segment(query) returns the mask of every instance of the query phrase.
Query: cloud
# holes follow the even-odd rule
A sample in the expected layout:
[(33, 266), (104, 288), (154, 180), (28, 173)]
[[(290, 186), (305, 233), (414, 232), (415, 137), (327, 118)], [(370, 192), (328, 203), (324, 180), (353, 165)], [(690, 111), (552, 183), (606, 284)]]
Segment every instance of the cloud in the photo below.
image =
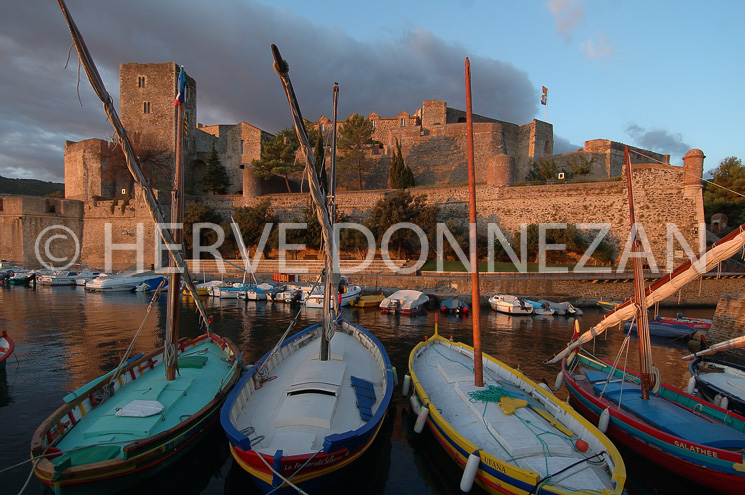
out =
[(579, 26), (583, 24), (584, 20), (584, 6), (577, 0), (550, 0), (547, 4), (555, 20), (558, 34), (568, 43), (572, 41), (572, 32)]
[(580, 50), (585, 53), (586, 57), (590, 59), (606, 59), (610, 60), (614, 58), (616, 48), (608, 38), (604, 36), (601, 36), (598, 41), (588, 40), (585, 41), (580, 44)]
[(584, 149), (584, 144), (580, 145), (573, 144), (567, 139), (557, 135), (554, 135), (553, 154), (561, 154), (573, 152)]
[[(450, 107), (465, 109), (464, 63), (467, 52), (461, 45), (448, 43), (425, 30), (408, 30), (395, 37), (364, 44), (332, 26), (313, 24), (288, 10), (250, 0), (226, 0), (214, 3), (187, 0), (176, 10), (170, 3), (141, 0), (105, 2), (94, 9), (84, 0), (66, 1), (111, 96), (118, 105), (119, 64), (177, 62), (197, 81), (198, 121), (205, 124), (235, 124), (243, 120), (271, 133), (291, 125), (290, 111), (278, 78), (272, 68), (271, 43), (277, 44), (290, 66), (290, 73), (304, 117), (314, 121), (322, 115), (331, 116), (331, 89), (336, 80), (340, 86), (339, 119), (355, 113), (366, 115), (374, 111), (386, 118), (405, 110), (413, 114), (425, 99), (445, 100)], [(78, 104), (77, 88), (78, 79), (77, 58), (73, 50), (69, 68), (63, 69), (71, 39), (57, 3), (19, 2), (0, 18), (0, 144), (0, 171), (27, 170), (33, 175), (63, 179), (63, 141), (111, 136), (112, 129), (83, 72), (78, 89), (83, 105)], [(471, 57), (473, 101), (475, 113), (518, 124), (530, 122), (538, 110), (537, 91), (526, 73), (505, 62), (485, 57)]]
[(664, 154), (669, 154), (678, 158), (682, 158), (691, 148), (691, 146), (683, 142), (681, 133), (671, 133), (665, 130), (660, 129), (648, 130), (634, 123), (628, 123), (624, 129), (634, 142), (634, 145), (649, 150)]

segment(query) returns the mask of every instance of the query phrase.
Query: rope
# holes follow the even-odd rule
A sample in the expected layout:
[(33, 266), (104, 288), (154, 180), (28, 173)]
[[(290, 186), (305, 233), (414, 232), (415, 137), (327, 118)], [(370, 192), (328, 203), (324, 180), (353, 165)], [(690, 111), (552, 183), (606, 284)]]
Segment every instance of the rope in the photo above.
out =
[(593, 459), (605, 455), (606, 451), (604, 451), (590, 457), (580, 460), (564, 468), (559, 471), (552, 474), (548, 474), (543, 478), (533, 487), (529, 493), (531, 495), (536, 492), (538, 487), (544, 483), (545, 481), (549, 480), (553, 477), (558, 475), (570, 469), (575, 466), (585, 462), (589, 462)]
[[(318, 450), (320, 451), (315, 452), (305, 463), (296, 470), (293, 474), (286, 478), (286, 480), (289, 484), (289, 480), (301, 471), (318, 453), (322, 452), (322, 450)], [(269, 495), (273, 493), (279, 489), (283, 487), (282, 486), (281, 484), (280, 486), (276, 487), (267, 493), (267, 495)]]
[(274, 470), (272, 466), (268, 464), (263, 455), (258, 453), (257, 452), (258, 456), (271, 472), (280, 478), (285, 483), (296, 490), (300, 494), (305, 495), (309, 495), (297, 486), (281, 475), (281, 474)]

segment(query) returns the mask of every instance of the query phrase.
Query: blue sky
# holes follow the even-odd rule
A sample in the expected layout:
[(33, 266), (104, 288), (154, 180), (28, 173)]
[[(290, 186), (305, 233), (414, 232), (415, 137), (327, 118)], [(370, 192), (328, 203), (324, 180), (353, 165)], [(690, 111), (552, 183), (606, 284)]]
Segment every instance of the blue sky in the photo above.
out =
[[(289, 109), (271, 64), (270, 43), (276, 43), (291, 66), (291, 75), (306, 119), (331, 116), (331, 88), (335, 80), (341, 85), (339, 117), (374, 112), (388, 118), (403, 110), (414, 113), (426, 99), (443, 99), (452, 107), (464, 109), (463, 66), (466, 55), (472, 62), (474, 112), (519, 124), (544, 119), (553, 124), (556, 152), (577, 150), (589, 139), (609, 139), (672, 155), (672, 163), (678, 166), (685, 151), (699, 147), (706, 155), (705, 169), (712, 170), (728, 155), (745, 159), (742, 98), (745, 2), (630, 1), (594, 2), (575, 0), (527, 1), (399, 1), (379, 0), (375, 2), (284, 0), (159, 1), (67, 0), (67, 4), (92, 53), (112, 97), (118, 102), (118, 64), (126, 62), (178, 62), (198, 81), (198, 120), (205, 124), (232, 124), (243, 120), (272, 133), (290, 125)], [(0, 175), (62, 181), (64, 141), (110, 137), (112, 131), (86, 79), (80, 82), (81, 107), (77, 100), (77, 61), (64, 68), (71, 40), (56, 2), (19, 2), (0, 0), (4, 7), (0, 27)], [(548, 107), (539, 104), (542, 85), (549, 88)]]

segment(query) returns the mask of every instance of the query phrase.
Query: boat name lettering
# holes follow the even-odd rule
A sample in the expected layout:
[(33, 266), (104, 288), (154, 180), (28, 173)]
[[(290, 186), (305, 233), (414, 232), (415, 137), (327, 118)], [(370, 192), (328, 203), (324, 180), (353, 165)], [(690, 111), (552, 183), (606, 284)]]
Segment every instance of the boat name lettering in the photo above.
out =
[(690, 445), (684, 442), (674, 441), (675, 446), (683, 448), (691, 451), (700, 454), (715, 458), (718, 458), (718, 452), (701, 448), (696, 446)]
[(306, 463), (298, 462), (291, 466), (285, 466), (284, 471), (296, 471), (302, 467), (319, 467), (335, 463), (341, 460), (345, 457), (347, 457), (347, 453), (343, 455), (334, 455), (326, 457)]
[(493, 459), (489, 457), (487, 457), (484, 459), (487, 464), (491, 467), (498, 470), (503, 473), (506, 474), (506, 468), (502, 465), (498, 463)]

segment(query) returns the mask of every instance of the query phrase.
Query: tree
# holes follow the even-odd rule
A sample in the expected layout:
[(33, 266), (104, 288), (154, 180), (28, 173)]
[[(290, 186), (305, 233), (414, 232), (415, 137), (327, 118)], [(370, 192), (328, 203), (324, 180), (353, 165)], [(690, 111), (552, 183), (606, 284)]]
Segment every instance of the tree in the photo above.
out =
[(406, 189), (415, 185), (415, 181), (413, 171), (405, 164), (402, 153), (400, 142), (396, 139), (396, 148), (391, 159), (391, 163), (389, 167), (389, 179), (390, 187), (396, 189)]
[[(257, 248), (263, 234), (266, 223), (277, 223), (277, 218), (271, 207), (271, 201), (267, 199), (254, 206), (239, 207), (233, 209), (233, 218), (238, 226), (245, 245), (248, 250), (252, 246)], [(238, 250), (238, 245), (231, 227), (228, 224), (225, 229), (227, 239), (234, 250)], [(268, 249), (277, 245), (277, 229), (273, 229), (265, 246), (263, 246), (263, 252)]]
[(325, 159), (324, 144), (323, 133), (317, 131), (317, 136), (315, 140), (314, 155), (316, 163), (316, 168), (321, 186), (323, 187), (325, 191), (329, 191), (329, 187), (325, 164)]
[(586, 158), (582, 156), (578, 156), (576, 160), (572, 159), (569, 164), (571, 169), (571, 174), (581, 176), (583, 177), (591, 173), (594, 160), (594, 158)]
[(347, 169), (356, 170), (358, 177), (358, 181), (359, 189), (362, 190), (362, 176), (363, 170), (369, 165), (369, 161), (365, 157), (365, 151), (372, 142), (372, 137), (374, 130), (373, 123), (369, 120), (359, 114), (352, 114), (340, 127), (338, 145), (343, 154), (340, 161), (340, 165)]
[(729, 226), (737, 226), (745, 222), (745, 197), (741, 196), (745, 194), (745, 166), (740, 158), (732, 156), (724, 159), (713, 172), (712, 184), (705, 183), (703, 195), (705, 214), (709, 220), (714, 213), (723, 213), (727, 215)]
[(210, 155), (207, 161), (207, 169), (202, 181), (202, 189), (206, 192), (210, 191), (214, 194), (225, 194), (230, 183), (230, 181), (225, 168), (220, 162), (213, 141)]
[(546, 182), (557, 174), (558, 170), (558, 167), (554, 159), (549, 160), (539, 160), (533, 163), (533, 166), (526, 176), (526, 180), (531, 182), (535, 181)]
[[(411, 222), (423, 230), (430, 245), (434, 245), (436, 238), (437, 215), (440, 209), (436, 206), (428, 206), (423, 195), (414, 197), (407, 191), (400, 190), (390, 197), (379, 200), (370, 212), (363, 223), (373, 234), (379, 244), (386, 231), (392, 226), (401, 222)], [(409, 229), (399, 229), (392, 236), (389, 243), (389, 248), (397, 250), (399, 259), (403, 254), (413, 255), (421, 250), (420, 241), (417, 235)]]
[[(193, 232), (192, 228), (193, 224), (206, 222), (210, 223), (219, 224), (223, 220), (215, 210), (208, 206), (198, 202), (196, 203), (190, 203), (185, 206), (183, 225), (183, 240), (187, 255), (190, 257), (194, 246)], [(214, 244), (217, 239), (217, 233), (211, 229), (201, 229), (199, 243), (202, 246), (208, 246)], [(208, 253), (201, 253), (202, 256)]]
[(304, 162), (296, 160), (296, 154), (299, 147), (299, 142), (295, 130), (289, 127), (278, 132), (274, 139), (266, 142), (263, 147), (259, 159), (254, 159), (251, 164), (254, 168), (255, 174), (263, 179), (268, 180), (277, 175), (284, 177), (288, 192), (292, 192), (289, 182), (289, 178), (296, 175), (304, 169)]

